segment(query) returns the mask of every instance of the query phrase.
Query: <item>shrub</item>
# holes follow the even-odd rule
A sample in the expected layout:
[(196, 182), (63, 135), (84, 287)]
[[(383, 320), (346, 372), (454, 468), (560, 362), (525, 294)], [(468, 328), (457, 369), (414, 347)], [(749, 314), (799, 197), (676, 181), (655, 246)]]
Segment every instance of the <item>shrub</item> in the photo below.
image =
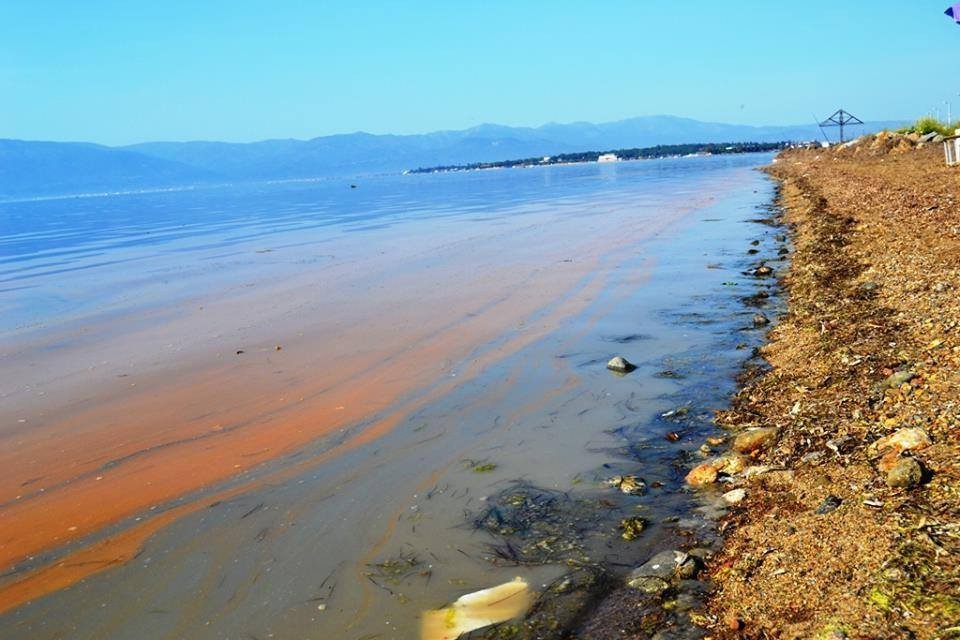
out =
[(960, 122), (952, 124), (942, 122), (935, 118), (926, 116), (919, 119), (912, 125), (906, 128), (905, 132), (913, 132), (921, 135), (925, 135), (929, 133), (937, 133), (946, 136), (954, 135), (954, 131), (960, 126)]

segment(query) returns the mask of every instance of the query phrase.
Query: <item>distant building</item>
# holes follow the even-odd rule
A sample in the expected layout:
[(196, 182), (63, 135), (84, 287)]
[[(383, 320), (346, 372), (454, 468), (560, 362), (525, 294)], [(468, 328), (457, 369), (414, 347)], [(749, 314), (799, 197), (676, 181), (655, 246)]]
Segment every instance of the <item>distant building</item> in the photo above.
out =
[(943, 142), (945, 154), (946, 164), (949, 166), (954, 166), (960, 164), (960, 129), (955, 131), (956, 135), (945, 138)]
[(616, 154), (612, 153), (600, 154), (597, 161), (600, 163), (605, 163), (616, 162), (620, 160)]
[(545, 156), (541, 158), (541, 163), (545, 164), (550, 162), (552, 158), (550, 157), (552, 156)]

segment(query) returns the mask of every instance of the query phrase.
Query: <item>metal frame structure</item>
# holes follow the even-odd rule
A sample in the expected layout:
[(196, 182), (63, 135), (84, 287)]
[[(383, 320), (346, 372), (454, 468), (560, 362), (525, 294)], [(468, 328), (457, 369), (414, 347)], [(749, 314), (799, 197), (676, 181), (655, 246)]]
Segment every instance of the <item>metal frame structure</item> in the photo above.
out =
[(842, 109), (840, 109), (818, 125), (821, 127), (827, 127), (838, 126), (840, 129), (840, 143), (845, 143), (844, 134), (844, 127), (850, 125), (864, 125), (863, 121)]

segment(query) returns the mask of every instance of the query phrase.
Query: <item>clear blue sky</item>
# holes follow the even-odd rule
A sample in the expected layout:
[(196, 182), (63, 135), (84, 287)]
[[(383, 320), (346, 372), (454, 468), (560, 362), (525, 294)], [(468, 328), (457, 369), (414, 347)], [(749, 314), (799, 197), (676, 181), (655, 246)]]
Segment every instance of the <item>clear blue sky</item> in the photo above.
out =
[(127, 143), (150, 140), (306, 138), (340, 132), (409, 133), (463, 128), (484, 122), (525, 125), (581, 120), (607, 121), (647, 114), (673, 114), (711, 121), (770, 124), (802, 124), (841, 105), (864, 119), (912, 118), (952, 98), (960, 114), (960, 29), (941, 13), (951, 0), (812, 0), (794, 1), (746, 0), (498, 1), (472, 2), (332, 1), (0, 0), (0, 137)]

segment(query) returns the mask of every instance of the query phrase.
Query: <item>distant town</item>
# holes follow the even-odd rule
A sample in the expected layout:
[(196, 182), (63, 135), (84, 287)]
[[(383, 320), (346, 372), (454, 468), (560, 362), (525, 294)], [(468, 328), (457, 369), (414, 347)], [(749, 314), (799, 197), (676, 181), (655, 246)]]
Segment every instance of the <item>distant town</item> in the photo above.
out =
[(620, 149), (609, 151), (593, 151), (561, 154), (549, 156), (489, 162), (481, 162), (458, 165), (449, 165), (420, 168), (409, 170), (403, 173), (432, 173), (507, 168), (519, 168), (552, 165), (595, 162), (606, 163), (632, 160), (748, 153), (778, 151), (789, 147), (791, 143), (783, 141), (770, 143), (741, 142), (737, 143), (699, 143), (666, 145), (638, 148)]

